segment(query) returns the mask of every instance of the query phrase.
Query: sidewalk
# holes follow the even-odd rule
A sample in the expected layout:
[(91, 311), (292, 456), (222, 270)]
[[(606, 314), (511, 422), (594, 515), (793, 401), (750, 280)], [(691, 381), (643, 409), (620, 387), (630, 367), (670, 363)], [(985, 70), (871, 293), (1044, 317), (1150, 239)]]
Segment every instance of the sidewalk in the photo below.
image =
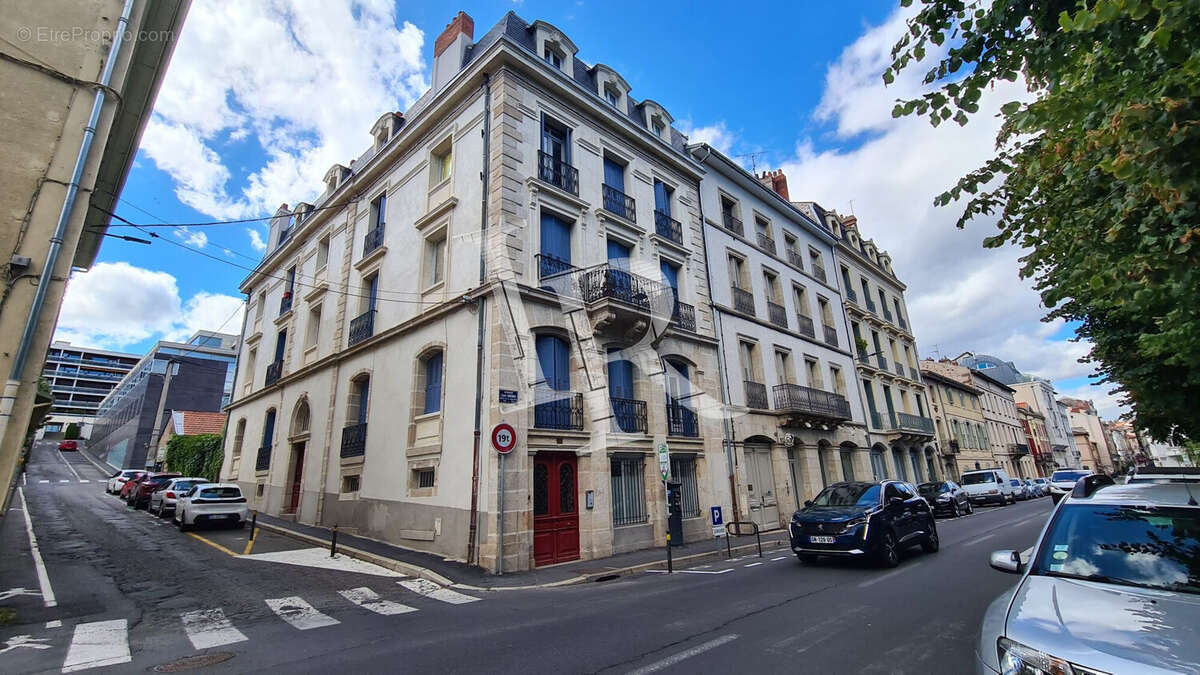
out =
[[(663, 547), (630, 552), (599, 559), (576, 561), (533, 570), (495, 575), (477, 567), (445, 559), (434, 554), (410, 550), (375, 540), (338, 532), (338, 552), (444, 585), (480, 590), (500, 590), (560, 586), (592, 580), (607, 576), (627, 574), (649, 569), (667, 569), (666, 552)], [(262, 514), (258, 514), (258, 527), (297, 538), (317, 546), (330, 546), (331, 529), (286, 521)], [(673, 548), (672, 554), (676, 568), (708, 558), (723, 558), (726, 554), (726, 541), (707, 539)], [(731, 542), (734, 555), (757, 554), (754, 536), (733, 537)], [(784, 529), (762, 534), (762, 544), (765, 550), (787, 542), (787, 533)]]

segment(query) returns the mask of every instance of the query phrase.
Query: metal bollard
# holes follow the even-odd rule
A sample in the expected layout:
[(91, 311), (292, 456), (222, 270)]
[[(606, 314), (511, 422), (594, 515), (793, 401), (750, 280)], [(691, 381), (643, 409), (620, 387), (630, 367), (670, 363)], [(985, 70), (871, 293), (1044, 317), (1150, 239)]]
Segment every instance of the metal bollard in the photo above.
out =
[(670, 538), (670, 533), (668, 532), (666, 536), (667, 544), (667, 555), (668, 573), (673, 573), (673, 563), (672, 548)]
[(727, 546), (727, 559), (732, 559), (731, 545), (730, 541), (732, 535), (727, 531), (725, 537), (726, 542)]
[(256, 538), (257, 518), (257, 510), (252, 513), (252, 519), (250, 535), (250, 540), (252, 541)]
[(762, 551), (761, 540), (759, 529), (757, 525), (755, 525), (755, 533), (759, 558), (763, 557)]
[(332, 558), (336, 556), (336, 551), (338, 530), (338, 526), (335, 524), (333, 527), (331, 536), (330, 557)]

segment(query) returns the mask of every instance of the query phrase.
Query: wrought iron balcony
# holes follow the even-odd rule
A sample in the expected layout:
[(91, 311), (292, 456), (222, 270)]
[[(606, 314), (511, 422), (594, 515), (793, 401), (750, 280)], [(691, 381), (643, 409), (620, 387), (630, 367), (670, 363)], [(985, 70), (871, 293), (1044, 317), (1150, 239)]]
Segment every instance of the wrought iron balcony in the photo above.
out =
[(780, 384), (773, 387), (775, 409), (781, 411), (808, 417), (836, 420), (847, 420), (851, 418), (850, 406), (848, 401), (843, 395), (797, 384)]
[(826, 282), (827, 280), (826, 272), (824, 267), (818, 264), (814, 264), (812, 267), (812, 275), (816, 278), (822, 282)]
[(681, 223), (673, 218), (661, 210), (658, 209), (654, 210), (656, 233), (661, 236), (681, 245), (683, 244), (683, 236)]
[(925, 435), (933, 435), (934, 431), (934, 423), (932, 419), (923, 416), (900, 412), (895, 414), (899, 425), (893, 427), (902, 431), (913, 432)]
[(730, 212), (722, 212), (724, 228), (740, 236), (744, 236), (744, 230), (742, 221), (737, 218)]
[(788, 262), (792, 265), (803, 270), (803, 257), (799, 252), (788, 248), (787, 255)]
[(373, 335), (374, 321), (376, 310), (370, 310), (353, 319), (350, 324), (348, 346), (353, 346), (364, 341)]
[(539, 388), (535, 393), (536, 401), (534, 408), (534, 427), (541, 429), (570, 430), (583, 430), (583, 394), (578, 392), (560, 391)]
[(798, 332), (811, 338), (815, 338), (815, 325), (811, 317), (801, 314), (797, 314)]
[(270, 386), (280, 379), (282, 372), (283, 363), (281, 360), (270, 363), (267, 367), (265, 378), (265, 386)]
[(955, 439), (948, 440), (948, 446), (951, 453), (956, 454), (960, 453), (961, 449), (959, 441)]
[(647, 433), (648, 429), (647, 418), (647, 405), (645, 401), (615, 397), (610, 397), (613, 414), (613, 422), (614, 430), (627, 433)]
[(382, 221), (365, 234), (364, 240), (363, 255), (364, 257), (376, 250), (383, 244), (385, 230)]
[(359, 424), (348, 425), (343, 428), (342, 432), (340, 452), (340, 457), (344, 458), (355, 457), (360, 457), (365, 455), (365, 444), (367, 436), (367, 430), (368, 424), (364, 422)]
[(846, 297), (849, 301), (857, 304), (857, 295), (855, 291), (851, 287), (850, 289), (849, 285), (847, 281)]
[(769, 409), (769, 405), (768, 401), (766, 388), (764, 384), (746, 380), (744, 384), (746, 399), (746, 405), (751, 408), (764, 409)]
[(895, 413), (889, 413), (885, 414), (877, 411), (870, 412), (872, 425), (875, 429), (886, 430), (896, 429)]
[(291, 291), (285, 291), (281, 298), (279, 314), (282, 316), (291, 310), (293, 305), (293, 297)]
[(608, 264), (603, 264), (579, 272), (577, 276), (581, 298), (586, 304), (605, 299), (617, 300), (649, 312), (652, 307), (652, 301), (656, 300), (664, 291), (661, 283)]
[(551, 254), (536, 254), (539, 280), (564, 274), (577, 269), (568, 262), (563, 261)]
[(695, 412), (676, 401), (667, 401), (666, 408), (668, 427), (668, 435), (694, 438), (699, 436), (698, 418)]
[(754, 298), (751, 292), (733, 285), (731, 291), (734, 307), (737, 311), (752, 315), (755, 315)]
[(1028, 445), (1024, 443), (1014, 443), (1008, 444), (1008, 448), (1010, 456), (1015, 457), (1021, 457), (1030, 454), (1030, 449)]
[(891, 313), (887, 308), (885, 304), (882, 308), (882, 314), (885, 319), (889, 321), (893, 321), (893, 317)]
[(768, 314), (768, 318), (771, 323), (786, 329), (788, 327), (786, 317), (786, 308), (782, 305), (777, 304), (768, 300), (767, 302)]
[(880, 369), (887, 370), (888, 368), (888, 362), (886, 358), (881, 354), (876, 355), (876, 359), (877, 365)]
[(824, 333), (824, 340), (829, 346), (837, 347), (838, 345), (837, 331), (834, 327), (826, 324), (827, 325), (823, 325)]
[(271, 445), (264, 445), (258, 449), (256, 458), (255, 467), (256, 471), (266, 471), (269, 469), (271, 456)]
[(676, 302), (671, 317), (671, 323), (680, 328), (692, 332), (696, 332), (696, 327), (694, 309), (692, 305), (680, 302)]
[(875, 303), (868, 297), (864, 297), (864, 303), (868, 311), (872, 313), (877, 314), (877, 309)]
[(772, 254), (773, 256), (777, 252), (775, 240), (764, 232), (757, 232), (756, 235), (758, 246), (759, 248)]
[(578, 181), (578, 170), (566, 162), (543, 151), (539, 150), (539, 179), (561, 189), (577, 196), (579, 192)]
[(897, 320), (898, 324), (902, 329), (907, 330), (908, 328), (908, 324), (906, 320), (901, 316), (897, 316)]
[(636, 222), (635, 200), (619, 190), (606, 184), (602, 184), (602, 194), (603, 208), (613, 214), (626, 219), (632, 222)]
[(894, 363), (895, 369), (897, 374), (903, 377), (906, 376), (906, 370), (904, 365), (898, 361)]

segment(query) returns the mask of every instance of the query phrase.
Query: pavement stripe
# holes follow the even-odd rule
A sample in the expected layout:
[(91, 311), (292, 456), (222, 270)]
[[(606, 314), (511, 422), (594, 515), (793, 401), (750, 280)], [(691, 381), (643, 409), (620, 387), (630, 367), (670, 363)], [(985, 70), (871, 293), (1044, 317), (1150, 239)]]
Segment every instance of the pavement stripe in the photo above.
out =
[(46, 479), (45, 479), (38, 480), (38, 483), (41, 484), (46, 484), (50, 482), (50, 480)]
[(339, 621), (319, 612), (302, 598), (297, 595), (283, 598), (264, 600), (270, 609), (276, 613), (279, 617), (299, 630), (306, 630), (339, 624)]
[(661, 660), (652, 663), (631, 672), (627, 675), (647, 675), (673, 666), (685, 660), (733, 641), (739, 638), (739, 634), (728, 634), (701, 644)]
[(447, 589), (425, 579), (399, 580), (400, 585), (420, 595), (451, 604), (461, 604), (473, 602), (480, 599)]
[(54, 628), (58, 628), (62, 627), (62, 620), (52, 620), (46, 622), (45, 626), (47, 629)]
[(78, 483), (89, 483), (92, 482), (88, 479), (79, 479)]
[(69, 483), (72, 482), (68, 479), (61, 479), (57, 482), (62, 483)]
[(771, 561), (777, 561), (782, 560), (788, 558), (788, 556), (780, 556), (778, 557), (772, 558)]
[(756, 563), (751, 563), (743, 566), (747, 568), (756, 566), (761, 565), (764, 563), (762, 562), (754, 562)]
[(858, 588), (864, 588), (888, 579), (907, 570), (904, 569), (897, 569), (892, 572), (879, 576), (867, 581), (858, 584)]
[(180, 616), (186, 633), (195, 649), (200, 650), (244, 641), (248, 638), (233, 626), (227, 618), (221, 608), (186, 612)]
[(49, 578), (32, 525), (32, 518), (29, 511), (22, 487), (18, 487), (18, 495), (20, 500), (22, 512), (24, 516), (30, 545), (31, 556), (33, 559), (41, 593), (45, 607), (55, 607), (57, 603)]
[(128, 642), (128, 625), (125, 619), (85, 623), (76, 625), (68, 652), (62, 668), (63, 673), (129, 662), (131, 658)]
[(381, 599), (379, 595), (366, 586), (358, 588), (339, 591), (339, 594), (355, 604), (368, 610), (383, 615), (394, 615), (417, 611), (417, 609), (403, 604)]
[(965, 543), (964, 546), (971, 546), (996, 536), (996, 533), (992, 533), (975, 539)]

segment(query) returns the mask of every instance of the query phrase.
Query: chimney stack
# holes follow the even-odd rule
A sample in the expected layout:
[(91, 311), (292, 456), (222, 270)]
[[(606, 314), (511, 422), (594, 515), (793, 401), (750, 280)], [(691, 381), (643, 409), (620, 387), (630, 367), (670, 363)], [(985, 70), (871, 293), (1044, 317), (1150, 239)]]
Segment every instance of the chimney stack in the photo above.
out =
[(778, 169), (773, 171), (764, 171), (761, 175), (757, 177), (761, 184), (769, 188), (779, 195), (786, 201), (790, 201), (786, 177), (782, 170)]
[(473, 43), (474, 20), (463, 11), (459, 11), (434, 43), (434, 58), (432, 72), (432, 91), (438, 91), (461, 70), (467, 47)]

